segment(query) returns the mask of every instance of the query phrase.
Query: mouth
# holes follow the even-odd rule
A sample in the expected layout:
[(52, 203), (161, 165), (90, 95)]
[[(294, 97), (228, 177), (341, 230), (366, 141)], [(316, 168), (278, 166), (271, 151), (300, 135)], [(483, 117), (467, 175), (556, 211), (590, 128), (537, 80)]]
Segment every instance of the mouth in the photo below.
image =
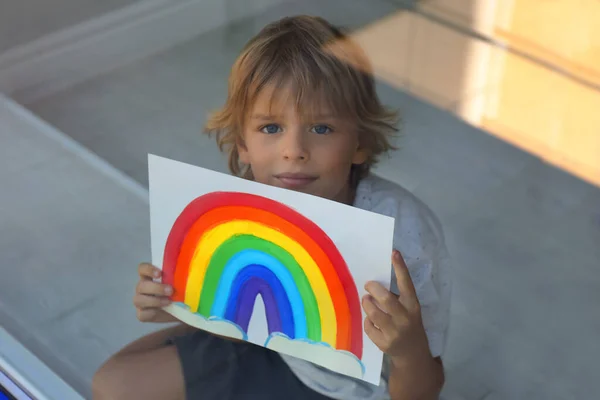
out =
[(307, 174), (299, 173), (283, 173), (274, 176), (284, 187), (289, 188), (299, 188), (307, 185), (315, 181), (317, 178), (316, 176)]

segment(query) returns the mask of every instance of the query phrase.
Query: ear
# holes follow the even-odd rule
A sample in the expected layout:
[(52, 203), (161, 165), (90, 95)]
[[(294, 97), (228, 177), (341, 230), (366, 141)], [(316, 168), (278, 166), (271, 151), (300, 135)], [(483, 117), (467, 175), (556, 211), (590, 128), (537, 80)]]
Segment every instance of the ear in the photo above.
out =
[(363, 164), (367, 161), (368, 157), (368, 151), (365, 149), (361, 148), (357, 148), (355, 152), (352, 160), (352, 164), (358, 165)]
[(236, 141), (236, 147), (238, 154), (240, 163), (248, 165), (249, 163), (249, 157), (248, 150), (245, 144), (241, 138)]
[(364, 164), (368, 160), (369, 156), (369, 151), (365, 146), (362, 139), (362, 135), (360, 131), (357, 131), (355, 138), (356, 142), (355, 146), (355, 152), (352, 159), (352, 164), (359, 165)]

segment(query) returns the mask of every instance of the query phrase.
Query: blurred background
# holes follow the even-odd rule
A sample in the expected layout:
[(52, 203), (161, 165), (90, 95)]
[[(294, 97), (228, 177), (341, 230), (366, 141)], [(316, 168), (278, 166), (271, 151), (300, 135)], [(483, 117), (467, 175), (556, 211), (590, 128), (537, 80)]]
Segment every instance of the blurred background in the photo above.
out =
[(600, 399), (597, 382), (600, 339), (600, 3), (596, 0), (147, 0), (0, 0), (0, 324), (0, 355), (6, 368), (50, 399), (90, 398), (91, 377), (102, 361), (130, 341), (160, 327), (138, 323), (131, 303), (139, 261), (151, 260), (147, 192), (147, 153), (152, 153), (226, 173), (226, 161), (211, 140), (200, 134), (208, 112), (224, 103), (228, 70), (244, 43), (267, 23), (283, 16), (299, 14), (320, 15), (350, 30), (369, 55), (377, 73), (379, 94), (387, 105), (400, 109), (404, 118), (398, 152), (383, 160), (375, 172), (402, 185), (426, 202), (441, 219), (455, 267), (450, 330), (444, 358), (447, 380), (444, 399)]

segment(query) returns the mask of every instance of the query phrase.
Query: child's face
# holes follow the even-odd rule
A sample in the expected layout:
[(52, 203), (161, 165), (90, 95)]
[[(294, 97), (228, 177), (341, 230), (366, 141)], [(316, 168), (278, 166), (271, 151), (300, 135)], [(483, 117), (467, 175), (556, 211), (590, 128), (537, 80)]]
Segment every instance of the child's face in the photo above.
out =
[(351, 165), (365, 163), (366, 155), (359, 147), (358, 133), (352, 124), (331, 114), (328, 109), (321, 109), (317, 116), (310, 119), (298, 112), (293, 101), (283, 102), (271, 101), (275, 93), (275, 99), (294, 98), (281, 93), (286, 89), (269, 87), (261, 91), (245, 120), (243, 136), (243, 143), (238, 145), (241, 162), (250, 166), (256, 181), (274, 186), (290, 189), (346, 203), (351, 200), (351, 191), (349, 187), (349, 176)]

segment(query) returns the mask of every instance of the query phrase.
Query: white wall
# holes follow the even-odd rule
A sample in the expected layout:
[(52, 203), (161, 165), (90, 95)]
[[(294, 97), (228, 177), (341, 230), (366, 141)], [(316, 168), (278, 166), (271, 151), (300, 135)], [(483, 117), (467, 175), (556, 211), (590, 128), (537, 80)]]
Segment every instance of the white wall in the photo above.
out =
[(14, 47), (31, 41), (53, 32), (66, 28), (136, 2), (141, 0), (0, 0), (0, 53)]

